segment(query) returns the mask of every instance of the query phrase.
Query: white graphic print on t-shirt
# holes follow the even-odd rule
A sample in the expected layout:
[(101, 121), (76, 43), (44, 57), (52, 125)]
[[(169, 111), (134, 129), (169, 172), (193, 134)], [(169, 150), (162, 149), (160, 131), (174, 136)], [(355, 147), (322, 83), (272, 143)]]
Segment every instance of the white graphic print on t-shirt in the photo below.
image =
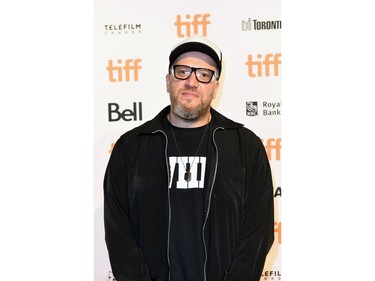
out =
[[(203, 188), (204, 188), (204, 184), (206, 165), (206, 157), (183, 156), (183, 157), (174, 156), (169, 158), (169, 162), (171, 169), (171, 173), (172, 179), (170, 182), (169, 188), (171, 188), (174, 183), (177, 189)], [(187, 179), (185, 175), (186, 172), (185, 168), (189, 166), (190, 164), (190, 168), (191, 178)]]

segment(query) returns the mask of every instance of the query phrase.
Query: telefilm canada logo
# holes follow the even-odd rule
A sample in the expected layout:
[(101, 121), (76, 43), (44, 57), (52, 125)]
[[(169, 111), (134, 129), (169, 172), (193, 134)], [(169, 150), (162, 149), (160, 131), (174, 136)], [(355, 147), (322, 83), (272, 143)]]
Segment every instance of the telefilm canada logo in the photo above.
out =
[[(280, 271), (264, 271), (260, 280), (261, 281), (278, 281), (282, 280)], [(108, 274), (108, 281), (116, 281), (116, 280), (111, 271), (109, 271)]]
[(269, 30), (278, 30), (282, 28), (282, 21), (280, 20), (261, 20), (250, 18), (246, 19), (248, 20), (242, 20), (241, 25), (241, 26), (242, 31), (250, 31)]
[(281, 277), (281, 273), (280, 271), (276, 271), (273, 270), (269, 271), (264, 271), (262, 274), (260, 281), (278, 281), (282, 280)]
[(142, 25), (139, 23), (124, 23), (122, 24), (104, 24), (103, 26), (105, 35), (113, 36), (116, 35), (130, 35), (141, 34), (142, 32)]
[(281, 102), (279, 101), (273, 102), (275, 101), (269, 102), (271, 101), (264, 101), (260, 102), (256, 101), (247, 101), (246, 104), (246, 115), (251, 117), (256, 116), (281, 116)]

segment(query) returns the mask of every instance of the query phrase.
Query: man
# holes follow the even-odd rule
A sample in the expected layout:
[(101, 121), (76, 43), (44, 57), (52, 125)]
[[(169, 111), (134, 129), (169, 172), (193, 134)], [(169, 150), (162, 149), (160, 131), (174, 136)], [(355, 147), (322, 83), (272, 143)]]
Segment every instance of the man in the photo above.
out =
[(230, 120), (211, 108), (211, 103), (217, 94), (222, 65), (222, 57), (220, 49), (207, 39), (197, 35), (183, 41), (172, 49), (169, 59), (169, 72), (166, 76), (166, 87), (170, 97), (170, 105), (165, 108), (152, 120), (123, 134), (116, 143), (109, 161), (104, 181), (104, 205), (105, 237), (113, 273), (117, 281), (143, 280), (147, 281), (259, 281), (267, 254), (274, 240), (274, 224), (273, 191), (270, 167), (262, 142), (255, 134), (238, 123)]

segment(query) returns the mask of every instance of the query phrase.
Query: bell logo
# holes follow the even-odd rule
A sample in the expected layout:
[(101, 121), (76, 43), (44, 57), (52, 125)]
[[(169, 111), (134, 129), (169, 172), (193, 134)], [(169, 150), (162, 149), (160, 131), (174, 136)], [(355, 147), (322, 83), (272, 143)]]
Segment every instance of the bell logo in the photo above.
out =
[(175, 24), (177, 28), (177, 36), (181, 38), (185, 36), (189, 37), (195, 34), (201, 34), (202, 36), (206, 36), (207, 34), (207, 26), (211, 23), (208, 19), (210, 16), (210, 14), (194, 14), (196, 15), (192, 16), (192, 21), (190, 15), (186, 15), (185, 18), (187, 20), (183, 20), (181, 15), (177, 15), (177, 18)]
[[(248, 55), (248, 59), (246, 63), (245, 63), (248, 67), (248, 76), (253, 77), (260, 77), (267, 76), (265, 77), (274, 76), (279, 76), (279, 66), (281, 63), (280, 56), (281, 58), (281, 53), (276, 53), (278, 54), (266, 54), (264, 58), (261, 54), (258, 54), (255, 60), (252, 55)], [(271, 68), (273, 69), (273, 73), (271, 73)]]
[(120, 106), (116, 103), (109, 103), (108, 106), (108, 121), (111, 122), (118, 121), (122, 119), (124, 121), (138, 121), (136, 120), (142, 121), (142, 102), (138, 102), (138, 107), (136, 102), (133, 102), (133, 108), (131, 109), (120, 110)]
[(107, 65), (106, 69), (108, 72), (109, 78), (108, 76), (109, 81), (114, 83), (117, 82), (121, 82), (125, 81), (127, 82), (131, 80), (131, 72), (133, 75), (133, 79), (134, 81), (138, 81), (139, 77), (139, 70), (143, 68), (140, 65), (141, 59), (128, 59), (123, 62), (123, 60), (122, 59), (118, 59), (115, 64), (112, 60), (108, 60), (108, 67)]

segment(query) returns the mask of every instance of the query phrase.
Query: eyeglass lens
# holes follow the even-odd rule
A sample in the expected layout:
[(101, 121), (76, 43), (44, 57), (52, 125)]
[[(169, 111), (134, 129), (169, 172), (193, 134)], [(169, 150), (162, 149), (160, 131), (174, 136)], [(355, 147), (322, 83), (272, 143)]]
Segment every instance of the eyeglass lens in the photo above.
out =
[(204, 83), (208, 83), (211, 81), (214, 74), (214, 71), (209, 69), (203, 68), (196, 68), (183, 65), (174, 65), (173, 68), (173, 73), (176, 79), (185, 80), (189, 78), (194, 71), (195, 73), (196, 79), (200, 82)]

